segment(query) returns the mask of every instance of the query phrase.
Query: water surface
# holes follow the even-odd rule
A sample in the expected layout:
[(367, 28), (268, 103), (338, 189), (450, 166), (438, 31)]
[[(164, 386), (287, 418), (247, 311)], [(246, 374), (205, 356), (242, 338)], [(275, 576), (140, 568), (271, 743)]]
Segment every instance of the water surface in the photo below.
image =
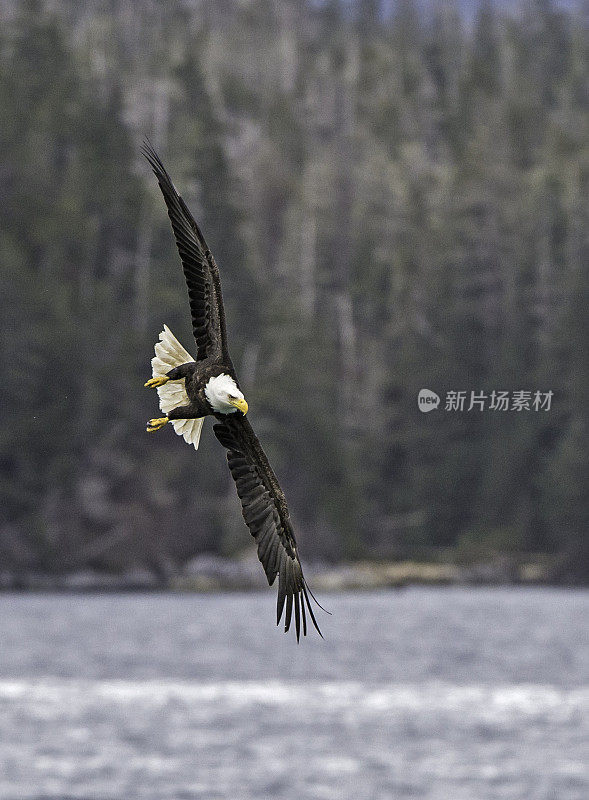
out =
[(118, 800), (174, 798), (252, 800), (263, 796), (280, 800), (426, 798), (434, 800), (540, 799), (585, 800), (589, 795), (589, 593), (580, 591), (417, 589), (326, 597), (332, 617), (321, 616), (325, 642), (313, 634), (300, 644), (274, 627), (274, 595), (0, 595), (0, 798)]

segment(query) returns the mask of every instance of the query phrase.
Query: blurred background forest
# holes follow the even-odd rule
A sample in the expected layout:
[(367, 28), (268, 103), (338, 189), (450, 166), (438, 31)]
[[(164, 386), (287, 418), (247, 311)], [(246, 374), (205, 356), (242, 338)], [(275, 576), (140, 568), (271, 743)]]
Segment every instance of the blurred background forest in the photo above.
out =
[[(221, 268), (232, 352), (258, 434), (286, 491), (305, 560), (402, 559), (475, 561), (503, 553), (547, 558), (555, 580), (586, 581), (589, 577), (588, 418), (589, 4), (459, 2), (381, 4), (376, 0), (313, 3), (300, 0), (112, 0), (25, 2), (2, 1), (0, 35), (0, 360), (0, 571), (147, 568), (166, 575), (199, 551), (235, 555), (250, 544), (222, 451), (206, 424), (198, 454), (169, 430), (146, 436), (145, 421), (158, 413), (155, 392), (142, 388), (163, 322), (194, 352), (185, 286), (162, 198), (138, 146), (148, 135), (201, 226)], [(425, 386), (443, 396), (448, 391), (554, 391), (550, 411), (418, 411), (417, 392)]]

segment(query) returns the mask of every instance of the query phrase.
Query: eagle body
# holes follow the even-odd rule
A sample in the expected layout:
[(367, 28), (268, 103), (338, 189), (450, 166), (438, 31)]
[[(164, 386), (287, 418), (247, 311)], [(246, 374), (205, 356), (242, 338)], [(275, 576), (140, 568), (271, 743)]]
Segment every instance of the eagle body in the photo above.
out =
[(209, 364), (200, 364), (196, 362), (188, 362), (172, 369), (165, 375), (171, 380), (177, 380), (184, 379), (185, 389), (189, 402), (186, 406), (173, 408), (168, 415), (169, 420), (187, 418), (200, 418), (217, 413), (222, 413), (211, 401), (211, 391), (206, 390), (215, 383), (215, 379), (225, 376), (230, 379), (238, 391), (236, 378), (231, 373), (225, 365), (213, 363)]
[(241, 503), (243, 518), (256, 542), (258, 555), (270, 586), (278, 577), (277, 625), (284, 614), (286, 632), (294, 619), (297, 640), (307, 632), (307, 612), (317, 632), (321, 635), (311, 603), (315, 599), (304, 578), (285, 496), (247, 417), (248, 405), (240, 388), (228, 349), (219, 270), (199, 228), (172, 182), (159, 157), (147, 141), (142, 150), (156, 176), (168, 210), (188, 289), (193, 331), (196, 344), (196, 357), (191, 356), (165, 325), (155, 346), (155, 356), (152, 360), (152, 378), (144, 385), (157, 388), (163, 418), (149, 420), (147, 431), (157, 431), (169, 422), (187, 442), (198, 448), (204, 418), (213, 415), (216, 420), (212, 431), (227, 452), (227, 461)]

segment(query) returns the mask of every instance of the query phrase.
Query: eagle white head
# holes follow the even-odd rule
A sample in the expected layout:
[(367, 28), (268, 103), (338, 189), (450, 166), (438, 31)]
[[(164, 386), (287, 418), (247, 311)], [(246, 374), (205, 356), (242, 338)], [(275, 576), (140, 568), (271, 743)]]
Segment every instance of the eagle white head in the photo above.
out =
[(228, 414), (233, 413), (238, 410), (245, 414), (248, 412), (248, 406), (243, 394), (237, 386), (234, 380), (230, 375), (224, 373), (216, 377), (210, 378), (205, 387), (205, 395), (208, 402), (215, 412), (223, 414)]

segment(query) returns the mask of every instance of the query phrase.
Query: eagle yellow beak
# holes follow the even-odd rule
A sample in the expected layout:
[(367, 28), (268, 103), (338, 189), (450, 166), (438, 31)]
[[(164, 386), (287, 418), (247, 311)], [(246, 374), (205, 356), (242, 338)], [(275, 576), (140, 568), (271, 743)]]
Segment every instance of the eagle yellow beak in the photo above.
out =
[(229, 402), (245, 415), (248, 410), (248, 405), (245, 399), (238, 398)]

